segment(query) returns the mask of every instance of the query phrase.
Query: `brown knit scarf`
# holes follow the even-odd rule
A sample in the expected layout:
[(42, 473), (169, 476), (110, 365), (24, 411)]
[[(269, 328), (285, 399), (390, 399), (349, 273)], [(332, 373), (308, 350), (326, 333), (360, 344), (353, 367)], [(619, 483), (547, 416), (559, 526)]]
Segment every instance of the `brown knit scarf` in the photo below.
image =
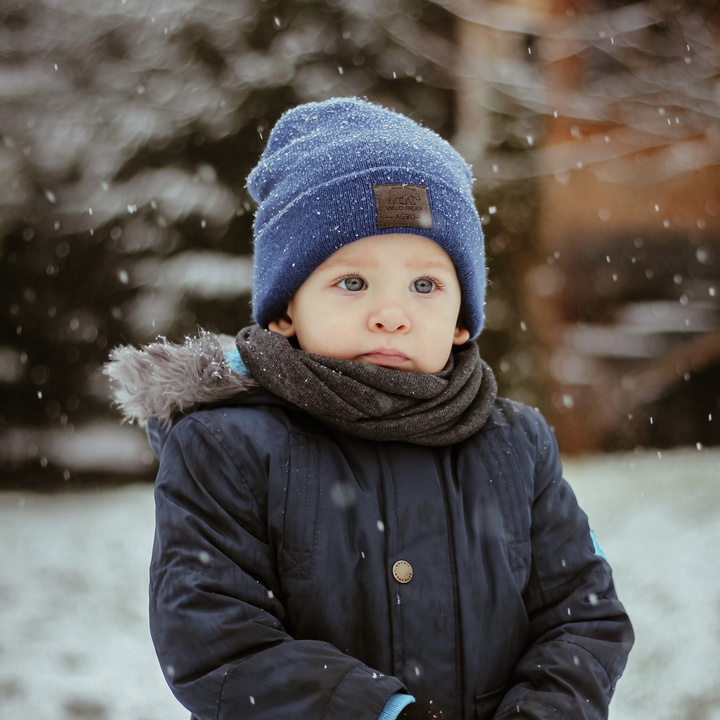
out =
[(433, 374), (411, 371), (403, 371), (308, 353), (296, 348), (283, 336), (253, 325), (241, 330), (236, 339), (238, 350), (252, 377), (257, 383), (318, 419), (357, 437), (378, 441), (402, 441), (421, 445), (438, 446), (454, 444), (474, 434), (483, 426), (493, 407), (497, 391), (495, 379), (489, 366), (481, 360), (477, 345), (473, 342), (453, 351), (443, 371)]

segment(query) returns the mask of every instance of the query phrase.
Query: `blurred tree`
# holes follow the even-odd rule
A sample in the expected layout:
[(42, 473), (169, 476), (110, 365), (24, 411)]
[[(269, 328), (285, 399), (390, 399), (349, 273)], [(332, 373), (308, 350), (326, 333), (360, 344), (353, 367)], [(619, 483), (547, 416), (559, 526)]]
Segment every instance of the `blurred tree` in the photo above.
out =
[(150, 341), (163, 332), (176, 339), (199, 326), (232, 334), (248, 322), (252, 207), (244, 186), (247, 174), (257, 160), (270, 127), (285, 109), (301, 102), (341, 95), (364, 95), (408, 113), (448, 137), (453, 131), (453, 21), (450, 13), (429, 1), (376, 0), (354, 3), (347, 0), (170, 0), (150, 4), (132, 0), (6, 0), (0, 12), (0, 377), (3, 394), (0, 429), (17, 424), (68, 427), (97, 416), (107, 409), (104, 385), (97, 372), (112, 345)]
[[(474, 164), (481, 210), (485, 214), (492, 285), (488, 300), (488, 328), (479, 342), (508, 394), (540, 407), (552, 423), (565, 451), (631, 448), (638, 444), (720, 443), (720, 395), (712, 378), (720, 369), (720, 255), (717, 251), (720, 228), (720, 141), (717, 94), (720, 77), (720, 17), (717, 0), (688, 3), (664, 0), (436, 0), (458, 16), (458, 130), (454, 143)], [(656, 419), (667, 419), (661, 430)]]
[[(175, 0), (5, 0), (0, 10), (0, 230), (0, 431), (16, 423), (72, 431), (73, 424), (99, 417), (107, 410), (106, 387), (97, 372), (112, 345), (151, 341), (158, 333), (177, 339), (199, 326), (232, 334), (249, 321), (252, 205), (243, 185), (277, 117), (290, 105), (337, 95), (363, 95), (407, 113), (451, 139), (475, 167), (479, 206), (486, 228), (491, 280), (482, 352), (496, 369), (502, 392), (549, 410), (554, 400), (565, 413), (566, 390), (551, 389), (554, 361), (546, 335), (569, 323), (606, 321), (617, 309), (589, 281), (582, 305), (567, 311), (580, 295), (572, 291), (604, 244), (625, 236), (651, 244), (666, 231), (705, 255), (697, 274), (705, 293), (716, 288), (716, 253), (708, 239), (717, 224), (717, 199), (686, 205), (697, 186), (689, 182), (673, 217), (691, 217), (693, 228), (669, 227), (649, 236), (632, 228), (638, 187), (646, 187), (643, 203), (656, 191), (651, 183), (718, 166), (717, 87), (719, 72), (717, 1), (531, 0), (480, 2), (473, 0)], [(639, 269), (677, 287), (678, 271), (658, 273), (631, 247), (617, 251), (629, 267), (613, 273), (623, 280)], [(625, 214), (598, 209), (602, 187), (628, 187)], [(561, 194), (565, 187), (575, 188), (572, 202)], [(605, 315), (585, 312), (593, 301)]]

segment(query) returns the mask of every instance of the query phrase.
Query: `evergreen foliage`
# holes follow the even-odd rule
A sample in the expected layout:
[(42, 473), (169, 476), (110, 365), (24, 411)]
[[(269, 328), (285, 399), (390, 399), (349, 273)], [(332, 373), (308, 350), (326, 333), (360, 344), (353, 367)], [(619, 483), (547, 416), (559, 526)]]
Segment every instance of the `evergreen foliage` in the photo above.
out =
[(0, 379), (3, 395), (0, 425), (68, 426), (106, 413), (108, 400), (98, 370), (116, 344), (148, 342), (161, 333), (177, 339), (201, 327), (231, 333), (248, 323), (252, 206), (244, 186), (247, 174), (257, 160), (269, 129), (284, 110), (300, 102), (340, 95), (362, 95), (404, 111), (447, 137), (453, 130), (452, 82), (452, 15), (432, 2), (403, 0), (236, 0), (141, 2), (137, 0), (8, 0), (0, 12), (0, 285)]

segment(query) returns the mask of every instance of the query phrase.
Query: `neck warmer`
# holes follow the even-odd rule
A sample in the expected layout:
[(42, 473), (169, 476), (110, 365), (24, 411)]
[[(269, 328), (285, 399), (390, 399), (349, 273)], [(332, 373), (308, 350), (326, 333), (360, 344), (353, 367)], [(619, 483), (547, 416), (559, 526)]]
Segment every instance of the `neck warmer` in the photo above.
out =
[(434, 374), (412, 371), (403, 371), (308, 353), (296, 348), (283, 336), (254, 325), (240, 331), (236, 339), (238, 351), (251, 376), (258, 384), (321, 421), (357, 437), (377, 441), (401, 441), (420, 445), (441, 446), (457, 443), (476, 433), (485, 423), (493, 407), (497, 391), (495, 379), (489, 366), (481, 360), (477, 344), (471, 342), (452, 353), (444, 369)]

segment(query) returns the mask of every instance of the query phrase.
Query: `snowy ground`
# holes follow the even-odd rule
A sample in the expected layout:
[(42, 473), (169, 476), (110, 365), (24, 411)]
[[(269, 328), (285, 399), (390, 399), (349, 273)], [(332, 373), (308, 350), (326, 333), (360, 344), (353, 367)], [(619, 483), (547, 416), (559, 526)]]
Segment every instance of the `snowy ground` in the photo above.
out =
[[(3, 549), (0, 564), (0, 720), (187, 720), (188, 713), (174, 702), (157, 666), (147, 630), (146, 584), (153, 520), (151, 487), (134, 485), (118, 489), (51, 496), (16, 492), (0, 494), (0, 540)], [(617, 588), (634, 622), (638, 641), (611, 708), (611, 720), (720, 720), (720, 449), (700, 450), (692, 449), (599, 457), (566, 463), (566, 476), (571, 481), (614, 568)]]

